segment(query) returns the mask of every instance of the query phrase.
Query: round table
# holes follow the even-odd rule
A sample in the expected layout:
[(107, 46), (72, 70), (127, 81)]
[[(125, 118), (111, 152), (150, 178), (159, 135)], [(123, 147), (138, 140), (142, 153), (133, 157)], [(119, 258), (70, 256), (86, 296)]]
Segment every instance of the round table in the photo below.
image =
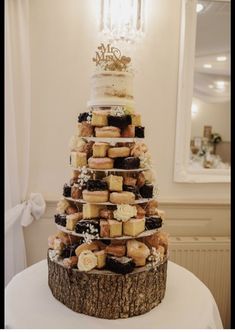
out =
[(162, 302), (148, 313), (138, 316), (125, 319), (109, 320), (101, 319), (76, 313), (69, 309), (53, 297), (47, 283), (47, 261), (45, 260), (33, 265), (16, 275), (7, 286), (5, 290), (5, 320), (6, 328), (19, 329), (88, 329), (138, 329), (144, 329), (148, 328), (161, 329), (165, 328), (170, 329), (221, 329), (223, 328), (218, 308), (212, 295), (208, 288), (193, 274), (184, 268), (172, 262), (168, 261), (167, 283), (165, 296)]

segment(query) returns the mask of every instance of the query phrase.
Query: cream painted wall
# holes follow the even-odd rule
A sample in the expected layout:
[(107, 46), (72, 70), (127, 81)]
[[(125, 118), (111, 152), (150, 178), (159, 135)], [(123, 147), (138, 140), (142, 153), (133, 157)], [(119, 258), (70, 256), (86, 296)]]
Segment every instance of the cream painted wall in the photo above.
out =
[(192, 138), (196, 136), (203, 136), (203, 129), (204, 125), (212, 126), (212, 133), (219, 133), (224, 141), (230, 142), (231, 139), (230, 134), (231, 121), (230, 118), (230, 102), (222, 103), (206, 103), (201, 100), (197, 98), (193, 98), (193, 103), (198, 107), (198, 112), (194, 115), (192, 115), (192, 119), (191, 136)]
[[(32, 118), (29, 192), (41, 192), (47, 200), (57, 200), (61, 195), (63, 184), (69, 179), (70, 171), (67, 166), (69, 158), (68, 142), (76, 127), (77, 114), (85, 110), (90, 91), (89, 80), (93, 67), (91, 60), (98, 43), (95, 3), (99, 0), (32, 0), (30, 4), (30, 9), (32, 92)], [(208, 201), (225, 202), (229, 200), (229, 184), (185, 184), (174, 183), (173, 178), (174, 152), (178, 70), (179, 39), (181, 0), (147, 0), (147, 13), (146, 36), (135, 48), (136, 77), (134, 82), (137, 110), (141, 112), (146, 129), (146, 140), (150, 147), (157, 172), (160, 197), (160, 201)]]

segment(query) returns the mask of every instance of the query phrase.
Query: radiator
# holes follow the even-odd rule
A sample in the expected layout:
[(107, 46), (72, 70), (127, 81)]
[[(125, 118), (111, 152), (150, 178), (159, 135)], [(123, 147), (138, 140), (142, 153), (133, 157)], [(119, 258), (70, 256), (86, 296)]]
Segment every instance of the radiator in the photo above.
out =
[(184, 267), (196, 275), (210, 290), (214, 297), (219, 309), (224, 328), (230, 328), (230, 316), (231, 318), (230, 302), (230, 238), (226, 237), (170, 237), (169, 249), (170, 255), (169, 259), (174, 262)]

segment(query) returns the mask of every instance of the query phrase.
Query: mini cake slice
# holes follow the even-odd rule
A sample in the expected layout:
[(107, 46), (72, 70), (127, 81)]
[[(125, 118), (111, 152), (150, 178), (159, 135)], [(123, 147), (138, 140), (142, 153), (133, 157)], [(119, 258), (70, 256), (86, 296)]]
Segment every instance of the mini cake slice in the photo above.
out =
[(113, 175), (112, 174), (108, 176), (103, 179), (107, 182), (108, 186), (108, 189), (111, 191), (122, 191), (123, 187), (123, 177), (121, 176), (119, 176)]
[(132, 113), (134, 114), (131, 114), (131, 124), (135, 126), (141, 126), (142, 122), (141, 124), (141, 114), (136, 113)]
[(100, 210), (102, 209), (102, 205), (98, 205), (87, 203), (88, 204), (83, 204), (83, 208), (82, 206), (83, 212), (83, 218), (86, 219), (98, 218), (99, 216)]
[(123, 222), (123, 234), (128, 236), (132, 236), (134, 237), (138, 235), (144, 231), (145, 229), (145, 218), (138, 219), (134, 218), (131, 218), (131, 219), (125, 222)]
[(87, 165), (87, 154), (85, 152), (81, 152), (73, 151), (71, 153), (71, 166), (75, 168), (82, 167)]
[(93, 151), (93, 157), (97, 158), (98, 157), (106, 157), (109, 146), (109, 144), (107, 143), (99, 142), (95, 142), (92, 147)]
[(108, 221), (106, 220), (100, 220), (100, 237), (104, 238), (105, 237), (110, 237), (110, 225)]
[(83, 216), (82, 213), (78, 212), (77, 213), (71, 214), (66, 216), (66, 229), (73, 231), (74, 230), (76, 225), (78, 221), (82, 219)]
[(108, 112), (106, 111), (94, 110), (92, 113), (92, 117), (91, 122), (92, 126), (102, 127), (103, 126), (107, 126), (108, 124), (107, 115), (108, 117)]
[(110, 237), (118, 237), (122, 236), (122, 222), (112, 219), (113, 220), (108, 220), (108, 221), (110, 228)]
[(105, 266), (106, 262), (106, 257), (107, 255), (105, 251), (103, 250), (99, 250), (101, 251), (97, 251), (93, 253), (96, 255), (97, 259), (97, 266), (95, 266), (99, 269), (103, 268)]

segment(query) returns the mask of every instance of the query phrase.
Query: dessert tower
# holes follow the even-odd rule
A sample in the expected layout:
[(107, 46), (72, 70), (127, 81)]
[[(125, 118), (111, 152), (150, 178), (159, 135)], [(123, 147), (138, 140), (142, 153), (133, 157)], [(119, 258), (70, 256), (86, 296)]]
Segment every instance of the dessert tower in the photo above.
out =
[(151, 167), (151, 158), (144, 140), (145, 128), (142, 124), (141, 115), (135, 111), (133, 96), (133, 75), (130, 70), (131, 58), (121, 55), (120, 50), (110, 45), (100, 44), (93, 59), (98, 69), (93, 75), (91, 82), (91, 97), (87, 107), (87, 111), (79, 114), (77, 133), (70, 141), (70, 166), (72, 170), (72, 177), (69, 184), (64, 184), (63, 197), (58, 203), (55, 221), (58, 231), (48, 239), (48, 283), (54, 297), (74, 311), (96, 317), (110, 319), (125, 318), (146, 313), (159, 304), (163, 298), (165, 293), (167, 270), (168, 244), (167, 234), (161, 230), (165, 215), (158, 207), (155, 179)]

